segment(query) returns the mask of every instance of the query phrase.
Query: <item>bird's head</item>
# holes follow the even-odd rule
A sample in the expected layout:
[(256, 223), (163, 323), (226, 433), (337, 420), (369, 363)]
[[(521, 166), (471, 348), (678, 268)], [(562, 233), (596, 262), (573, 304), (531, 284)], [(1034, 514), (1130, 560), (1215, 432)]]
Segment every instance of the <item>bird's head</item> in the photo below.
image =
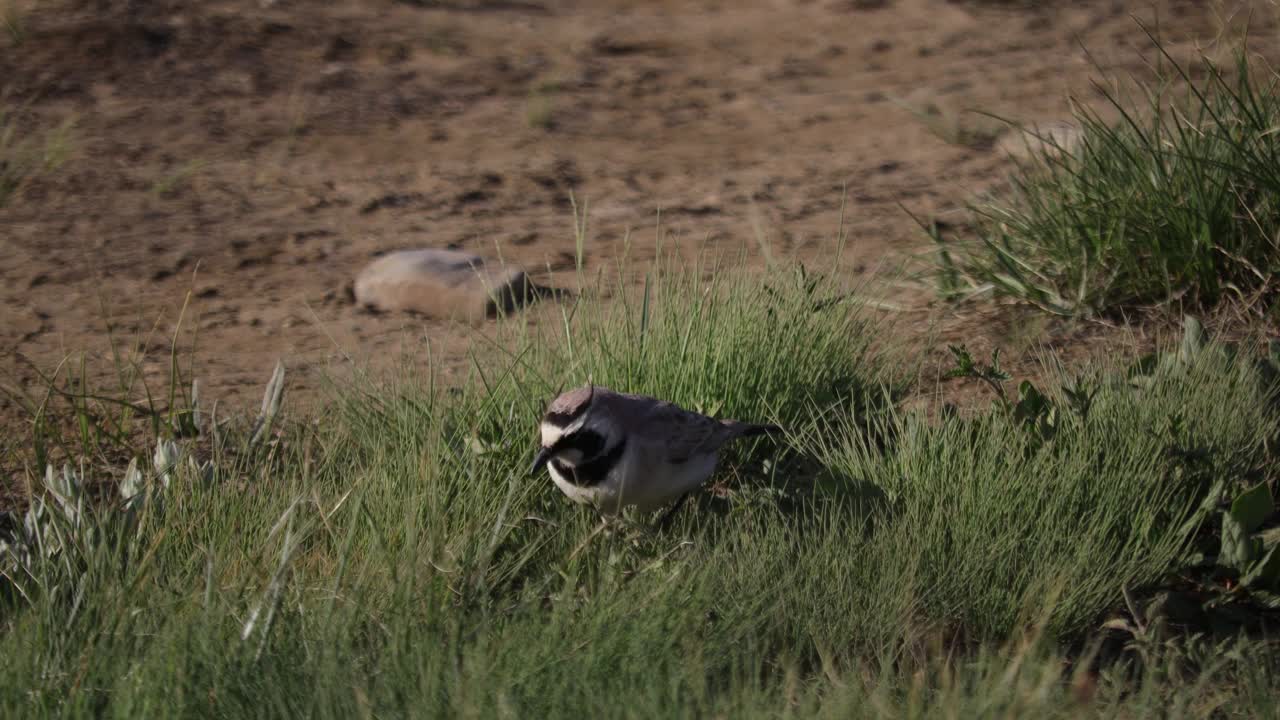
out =
[(590, 385), (563, 393), (551, 403), (540, 422), (540, 449), (530, 470), (530, 474), (536, 473), (542, 466), (554, 460), (568, 467), (574, 467), (599, 456), (614, 444), (614, 437), (619, 433), (612, 419), (598, 401), (595, 385)]

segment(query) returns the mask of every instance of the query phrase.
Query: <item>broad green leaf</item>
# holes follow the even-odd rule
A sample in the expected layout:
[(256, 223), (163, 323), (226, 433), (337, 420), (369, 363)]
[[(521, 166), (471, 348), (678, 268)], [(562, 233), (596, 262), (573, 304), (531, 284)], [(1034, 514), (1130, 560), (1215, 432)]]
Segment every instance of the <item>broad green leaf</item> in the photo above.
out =
[(1275, 588), (1280, 580), (1280, 554), (1276, 547), (1272, 547), (1258, 562), (1253, 565), (1241, 580), (1242, 584), (1251, 588)]
[(1268, 484), (1264, 482), (1238, 495), (1232, 503), (1230, 512), (1242, 525), (1247, 533), (1251, 533), (1257, 530), (1273, 511), (1274, 505)]
[(1150, 353), (1141, 357), (1129, 367), (1127, 374), (1130, 379), (1142, 376), (1148, 376), (1155, 372), (1160, 359), (1158, 355), (1154, 353)]
[(1044, 412), (1048, 403), (1046, 399), (1032, 383), (1024, 380), (1019, 387), (1019, 400), (1015, 408), (1015, 419), (1021, 422), (1031, 421), (1040, 417)]
[(1225, 566), (1244, 572), (1250, 565), (1256, 557), (1255, 548), (1245, 525), (1232, 513), (1223, 513), (1222, 536), (1222, 549), (1220, 555), (1220, 562)]
[(1280, 609), (1280, 594), (1266, 591), (1252, 591), (1249, 596), (1253, 601), (1265, 607), (1272, 609)]
[(1195, 316), (1187, 315), (1184, 319), (1184, 333), (1178, 355), (1178, 359), (1185, 363), (1191, 362), (1199, 355), (1204, 346), (1205, 342), (1203, 326)]
[(119, 493), (124, 500), (128, 501), (139, 495), (143, 489), (143, 479), (141, 471), (139, 470), (136, 456), (131, 460), (119, 485)]

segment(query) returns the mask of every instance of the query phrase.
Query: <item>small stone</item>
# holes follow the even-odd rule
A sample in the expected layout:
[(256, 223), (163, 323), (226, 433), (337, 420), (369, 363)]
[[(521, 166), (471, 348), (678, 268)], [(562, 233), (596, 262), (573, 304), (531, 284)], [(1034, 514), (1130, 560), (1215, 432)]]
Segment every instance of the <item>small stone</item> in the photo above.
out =
[(354, 283), (354, 296), (359, 305), (382, 311), (407, 311), (442, 319), (464, 319), (474, 322), (501, 311), (511, 311), (523, 304), (533, 293), (533, 287), (522, 269), (511, 267), (490, 266), (482, 257), (463, 252), (438, 249), (422, 249), (394, 252), (378, 258), (360, 272)]
[(247, 97), (252, 95), (256, 89), (253, 77), (248, 73), (231, 70), (225, 70), (214, 75), (211, 79), (209, 84), (214, 93), (238, 97)]

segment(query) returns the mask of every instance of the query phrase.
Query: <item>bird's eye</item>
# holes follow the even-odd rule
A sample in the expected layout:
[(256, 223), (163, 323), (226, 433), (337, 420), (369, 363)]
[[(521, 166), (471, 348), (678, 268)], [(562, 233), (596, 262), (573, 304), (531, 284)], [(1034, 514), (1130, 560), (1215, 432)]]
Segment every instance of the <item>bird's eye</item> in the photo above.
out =
[(556, 444), (556, 450), (561, 451), (573, 449), (578, 451), (583, 458), (591, 458), (596, 456), (604, 449), (605, 439), (601, 434), (593, 430), (583, 429), (561, 438)]

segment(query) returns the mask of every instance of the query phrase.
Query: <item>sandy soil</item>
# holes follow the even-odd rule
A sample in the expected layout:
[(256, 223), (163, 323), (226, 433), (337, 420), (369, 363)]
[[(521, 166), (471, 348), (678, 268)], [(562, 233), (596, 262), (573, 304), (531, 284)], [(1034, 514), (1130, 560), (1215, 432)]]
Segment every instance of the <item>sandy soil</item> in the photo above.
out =
[[(407, 247), (455, 247), (524, 265), (549, 284), (564, 284), (575, 252), (570, 193), (590, 206), (587, 269), (615, 259), (629, 230), (633, 258), (653, 257), (659, 208), (666, 234), (686, 247), (736, 248), (764, 236), (776, 254), (829, 265), (844, 192), (852, 247), (835, 271), (854, 279), (923, 246), (924, 237), (899, 204), (930, 219), (1000, 181), (1010, 167), (985, 119), (962, 112), (971, 107), (1029, 122), (1064, 119), (1069, 94), (1094, 103), (1092, 60), (1111, 71), (1145, 74), (1151, 46), (1131, 15), (1161, 22), (1163, 36), (1180, 52), (1211, 41), (1252, 4), (902, 0), (634, 0), (206, 1), (2, 0), (21, 32), (0, 35), (0, 107), (21, 138), (37, 138), (72, 119), (69, 160), (53, 172), (26, 181), (0, 214), (0, 383), (31, 389), (69, 353), (87, 350), (91, 370), (109, 367), (109, 339), (145, 345), (150, 381), (161, 386), (183, 300), (192, 293), (177, 344), (193, 356), (207, 396), (248, 407), (280, 357), (291, 367), (294, 403), (314, 389), (317, 369), (352, 359), (383, 358), (403, 343), (431, 338), (445, 363), (462, 360), (463, 330), (417, 317), (371, 314), (353, 305), (346, 287), (371, 256)], [(886, 298), (931, 318), (931, 295), (908, 285), (891, 285)], [(0, 415), (13, 419), (17, 408), (0, 394)]]

